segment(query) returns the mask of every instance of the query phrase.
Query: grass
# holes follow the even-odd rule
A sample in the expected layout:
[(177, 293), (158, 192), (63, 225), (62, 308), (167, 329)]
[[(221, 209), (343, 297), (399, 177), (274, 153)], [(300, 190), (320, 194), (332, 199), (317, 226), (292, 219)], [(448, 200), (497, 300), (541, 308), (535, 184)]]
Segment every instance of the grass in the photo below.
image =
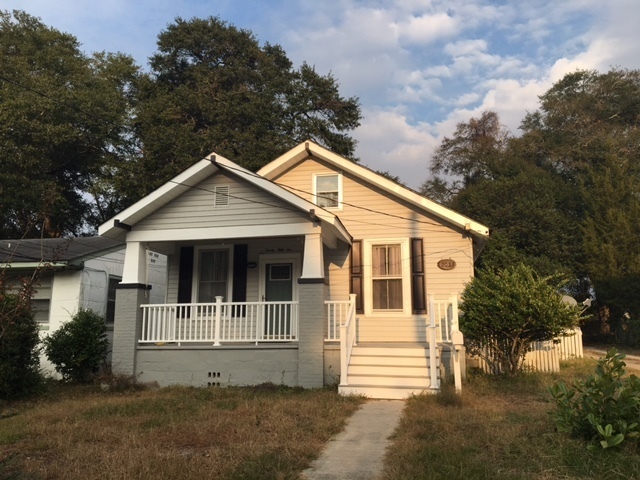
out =
[(387, 480), (427, 479), (431, 480), (456, 478), (501, 480), (532, 479), (596, 479), (600, 480), (640, 478), (640, 455), (631, 446), (621, 450), (587, 450), (585, 443), (557, 432), (548, 412), (555, 408), (545, 389), (555, 381), (571, 382), (592, 372), (596, 360), (581, 360), (565, 364), (559, 374), (529, 374), (510, 379), (481, 376), (470, 377), (463, 387), (462, 395), (457, 397), (450, 386), (437, 395), (416, 396), (408, 400), (400, 426), (394, 435), (393, 443), (387, 452), (383, 477)]
[(104, 392), (95, 387), (63, 387), (35, 401), (10, 405), (0, 408), (0, 479), (131, 479), (135, 478), (174, 479), (208, 478), (239, 479), (294, 479), (318, 454), (328, 439), (343, 428), (345, 420), (358, 408), (363, 399), (352, 397), (341, 397), (333, 390), (306, 390), (264, 385), (252, 388), (170, 388), (140, 391)]

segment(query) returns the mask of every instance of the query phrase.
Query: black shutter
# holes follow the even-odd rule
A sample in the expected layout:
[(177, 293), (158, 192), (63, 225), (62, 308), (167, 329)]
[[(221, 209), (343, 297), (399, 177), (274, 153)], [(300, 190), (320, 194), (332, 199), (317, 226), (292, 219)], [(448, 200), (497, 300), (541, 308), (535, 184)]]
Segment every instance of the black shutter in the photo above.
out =
[(193, 272), (194, 260), (194, 246), (180, 247), (179, 272), (178, 286), (177, 303), (191, 303), (192, 295)]
[(247, 282), (247, 269), (248, 249), (248, 245), (244, 244), (237, 245), (234, 245), (233, 260), (233, 276), (232, 299), (233, 302), (246, 302)]
[(422, 314), (426, 313), (425, 278), (424, 273), (423, 240), (420, 238), (413, 238), (411, 241), (411, 272), (412, 310), (414, 314)]
[(362, 256), (362, 242), (359, 240), (354, 240), (352, 243), (350, 259), (350, 293), (355, 294), (356, 296), (356, 313), (364, 314), (363, 303), (363, 279)]

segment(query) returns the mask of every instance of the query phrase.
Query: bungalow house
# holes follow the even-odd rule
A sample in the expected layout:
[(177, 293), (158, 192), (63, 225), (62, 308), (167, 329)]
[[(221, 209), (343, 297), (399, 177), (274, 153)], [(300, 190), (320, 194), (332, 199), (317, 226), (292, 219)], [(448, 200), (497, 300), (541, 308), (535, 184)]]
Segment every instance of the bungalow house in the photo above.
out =
[[(126, 242), (124, 273), (116, 295), (113, 370), (162, 384), (227, 385), (270, 382), (314, 388), (339, 380), (342, 393), (359, 393), (380, 398), (403, 398), (413, 393), (438, 389), (442, 365), (447, 364), (457, 333), (457, 297), (473, 274), (474, 261), (489, 236), (488, 228), (434, 202), (358, 164), (345, 159), (308, 140), (254, 173), (216, 154), (208, 156), (98, 228), (101, 236)], [(167, 304), (149, 305), (146, 300), (145, 253), (148, 249), (168, 256)]]
[[(105, 317), (109, 340), (112, 341), (114, 320), (116, 287), (121, 281), (124, 262), (125, 242), (102, 237), (83, 237), (78, 238), (12, 239), (0, 241), (0, 268), (7, 276), (9, 285), (16, 285), (20, 278), (30, 277), (39, 269), (34, 285), (32, 307), (42, 335), (53, 333), (72, 318), (79, 309), (90, 309)], [(166, 259), (157, 253), (148, 252), (145, 282), (153, 286), (145, 300), (149, 303), (163, 303), (166, 283)], [(54, 368), (42, 354), (41, 367), (51, 374)]]

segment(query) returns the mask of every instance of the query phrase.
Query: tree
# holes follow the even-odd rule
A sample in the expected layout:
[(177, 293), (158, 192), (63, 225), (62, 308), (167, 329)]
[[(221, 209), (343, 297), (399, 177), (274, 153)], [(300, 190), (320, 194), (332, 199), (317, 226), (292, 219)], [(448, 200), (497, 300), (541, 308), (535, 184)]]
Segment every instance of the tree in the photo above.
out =
[(605, 74), (594, 71), (578, 71), (567, 75), (542, 96), (540, 109), (526, 116), (522, 125), (524, 133), (522, 141), (537, 164), (546, 166), (565, 179), (566, 187), (576, 192), (580, 200), (580, 230), (575, 234), (580, 238), (585, 277), (590, 281), (602, 314), (609, 318), (614, 328), (625, 317), (631, 317), (631, 325), (640, 323), (640, 306), (637, 300), (637, 289), (640, 285), (640, 256), (637, 247), (640, 230), (640, 123), (640, 70), (613, 69)]
[(39, 328), (31, 310), (31, 298), (36, 277), (22, 278), (18, 285), (9, 285), (6, 269), (0, 272), (0, 399), (10, 399), (24, 396), (33, 392), (40, 384), (42, 380), (39, 369)]
[(494, 170), (501, 158), (510, 136), (505, 128), (501, 125), (498, 113), (491, 111), (484, 111), (480, 118), (471, 118), (468, 123), (462, 122), (458, 123), (453, 138), (445, 137), (435, 151), (431, 161), (430, 173), (432, 177), (425, 181), (421, 189), (424, 194), (444, 203), (451, 200), (462, 188), (466, 188), (480, 180), (493, 178)]
[(521, 371), (526, 353), (531, 350), (531, 342), (557, 339), (566, 334), (567, 330), (577, 326), (580, 316), (579, 309), (563, 302), (559, 292), (563, 285), (558, 277), (541, 277), (530, 267), (523, 264), (516, 264), (499, 271), (484, 270), (467, 285), (463, 293), (460, 308), (464, 313), (460, 318), (460, 329), (463, 333), (468, 351), (484, 359), (493, 373), (514, 374)]
[(135, 75), (136, 69), (131, 59), (122, 55), (99, 54), (89, 58), (80, 53), (78, 41), (72, 36), (48, 27), (24, 12), (16, 11), (11, 14), (0, 10), (0, 157), (2, 161), (0, 172), (0, 235), (6, 238), (28, 236), (56, 236), (82, 233), (93, 206), (82, 193), (92, 190), (99, 196), (99, 180), (109, 167), (111, 157), (118, 156), (125, 135), (124, 122), (130, 110), (124, 94), (128, 81)]
[(310, 139), (354, 160), (355, 141), (346, 133), (358, 126), (361, 117), (357, 98), (344, 98), (339, 94), (337, 81), (331, 75), (321, 76), (307, 63), (295, 70), (280, 45), (261, 45), (250, 31), (237, 28), (214, 16), (204, 19), (185, 20), (178, 18), (158, 36), (158, 52), (150, 60), (151, 72), (137, 81), (137, 109), (136, 128), (143, 146), (142, 154), (135, 167), (139, 173), (122, 178), (128, 182), (119, 186), (133, 201), (213, 151), (237, 162), (250, 169), (256, 170), (304, 140)]

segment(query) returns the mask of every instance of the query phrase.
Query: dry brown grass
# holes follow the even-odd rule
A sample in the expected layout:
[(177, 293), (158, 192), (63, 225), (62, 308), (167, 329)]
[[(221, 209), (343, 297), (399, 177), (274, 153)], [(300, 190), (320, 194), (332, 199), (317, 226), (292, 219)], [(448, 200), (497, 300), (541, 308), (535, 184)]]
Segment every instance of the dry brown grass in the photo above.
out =
[(497, 480), (502, 479), (625, 479), (640, 478), (640, 456), (634, 451), (589, 451), (584, 443), (557, 432), (548, 412), (554, 408), (545, 388), (556, 380), (568, 381), (592, 372), (595, 361), (586, 360), (572, 363), (557, 375), (530, 374), (511, 379), (503, 379), (480, 376), (467, 380), (460, 398), (448, 389), (438, 395), (414, 397), (408, 401), (400, 427), (396, 432), (393, 444), (387, 454), (384, 478), (388, 480), (427, 479), (431, 480), (456, 478)]
[(295, 478), (318, 454), (327, 440), (342, 429), (346, 418), (356, 410), (362, 399), (339, 396), (334, 391), (291, 389), (274, 386), (252, 388), (175, 388), (119, 393), (104, 393), (95, 388), (67, 388), (48, 398), (29, 404), (12, 405), (13, 414), (0, 420), (0, 479), (118, 479), (265, 478)]

